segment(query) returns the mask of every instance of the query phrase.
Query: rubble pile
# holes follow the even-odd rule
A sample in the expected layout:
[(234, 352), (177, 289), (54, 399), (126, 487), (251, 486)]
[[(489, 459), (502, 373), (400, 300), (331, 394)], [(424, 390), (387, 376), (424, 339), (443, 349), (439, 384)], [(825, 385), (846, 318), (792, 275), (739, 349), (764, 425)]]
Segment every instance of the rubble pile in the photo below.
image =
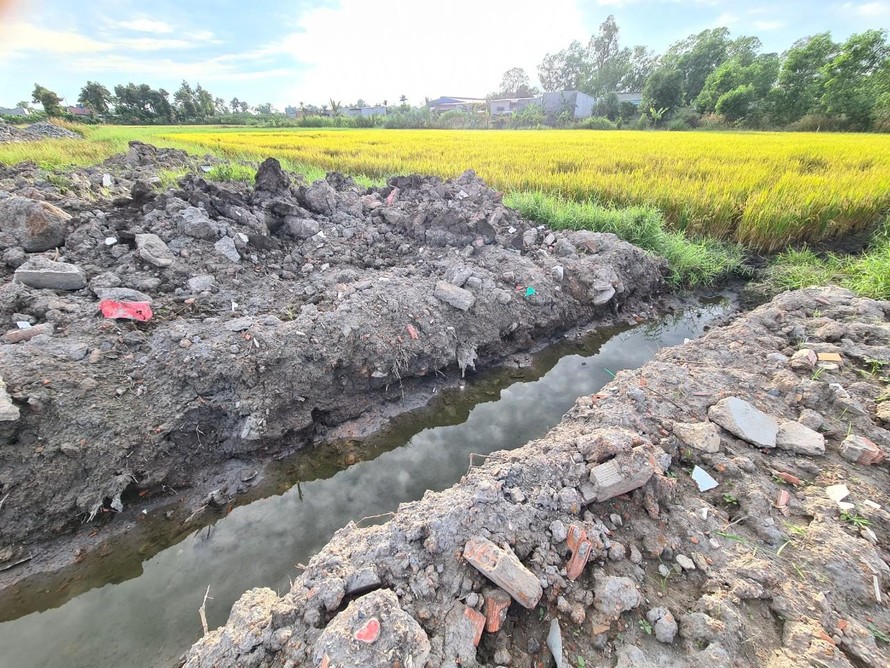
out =
[(401, 506), (392, 519), (375, 527), (345, 526), (310, 562), (282, 597), (267, 589), (251, 589), (234, 605), (228, 623), (204, 636), (183, 658), (184, 666), (542, 666), (819, 666), (889, 666), (890, 504), (888, 387), (890, 363), (890, 303), (861, 299), (837, 287), (790, 292), (693, 342), (662, 351), (642, 369), (622, 372), (596, 395), (580, 397), (558, 427), (518, 450), (493, 454), (450, 489)]
[(80, 140), (81, 136), (74, 132), (48, 121), (41, 121), (30, 125), (22, 129), (0, 120), (0, 143), (18, 142), (37, 141), (47, 139), (63, 139), (68, 138)]
[[(202, 471), (221, 461), (274, 456), (323, 436), (327, 429), (377, 407), (454, 383), (477, 366), (495, 364), (516, 351), (540, 346), (580, 324), (613, 322), (655, 307), (653, 299), (663, 288), (664, 261), (606, 234), (552, 231), (532, 225), (501, 204), (501, 196), (469, 172), (452, 181), (416, 176), (395, 178), (383, 187), (363, 189), (338, 173), (310, 185), (283, 171), (272, 158), (260, 165), (254, 184), (207, 182), (201, 162), (181, 152), (132, 142), (128, 152), (95, 167), (71, 170), (49, 177), (28, 163), (0, 170), (0, 367), (5, 388), (0, 395), (0, 492), (0, 550), (12, 545), (10, 560), (28, 552), (26, 544), (130, 511), (133, 503), (207, 483)], [(249, 485), (236, 474), (220, 488), (208, 488), (222, 504)], [(171, 187), (165, 187), (160, 170), (189, 172)]]

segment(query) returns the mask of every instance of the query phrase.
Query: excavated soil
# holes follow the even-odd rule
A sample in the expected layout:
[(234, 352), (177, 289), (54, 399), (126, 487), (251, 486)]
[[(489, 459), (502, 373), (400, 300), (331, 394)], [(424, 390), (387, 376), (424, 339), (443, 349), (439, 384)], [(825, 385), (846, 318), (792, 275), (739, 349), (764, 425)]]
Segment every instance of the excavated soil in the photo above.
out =
[[(789, 292), (693, 342), (662, 351), (640, 370), (622, 372), (596, 396), (582, 396), (553, 431), (518, 450), (493, 454), (450, 489), (401, 506), (391, 521), (371, 527), (346, 526), (315, 556), (283, 597), (267, 589), (251, 589), (234, 605), (227, 625), (209, 632), (182, 658), (185, 666), (497, 666), (810, 666), (853, 667), (890, 665), (888, 514), (890, 479), (886, 457), (889, 435), (890, 303), (857, 298), (838, 287)], [(589, 562), (576, 559), (582, 531), (588, 537)], [(510, 604), (504, 620), (482, 630), (503, 603)], [(713, 478), (714, 487), (697, 485), (702, 471)]]
[[(469, 172), (454, 181), (415, 176), (394, 178), (385, 187), (365, 189), (337, 173), (310, 185), (287, 173), (272, 158), (261, 165), (253, 184), (208, 182), (202, 176), (214, 159), (199, 161), (181, 152), (132, 142), (129, 152), (96, 167), (49, 174), (29, 163), (0, 170), (0, 318), (8, 331), (0, 342), (0, 567), (7, 581), (26, 568), (40, 567), (40, 542), (76, 532), (82, 536), (141, 504), (189, 496), (219, 507), (255, 483), (256, 462), (286, 453), (371, 410), (417, 403), (417, 399), (480, 365), (495, 365), (514, 352), (536, 348), (580, 324), (615, 322), (652, 309), (663, 286), (664, 262), (608, 234), (557, 233), (532, 225), (501, 204), (501, 196)], [(190, 172), (169, 188), (158, 176), (162, 169)], [(214, 466), (228, 471), (223, 485), (206, 473)], [(124, 309), (136, 319), (110, 318)]]

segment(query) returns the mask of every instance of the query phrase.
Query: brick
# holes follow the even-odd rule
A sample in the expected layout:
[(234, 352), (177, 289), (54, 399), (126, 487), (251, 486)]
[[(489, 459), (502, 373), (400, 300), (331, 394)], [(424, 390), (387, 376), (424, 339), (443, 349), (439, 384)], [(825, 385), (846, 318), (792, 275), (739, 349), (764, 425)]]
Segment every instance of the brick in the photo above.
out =
[(484, 592), (484, 607), (486, 622), (485, 630), (490, 633), (495, 633), (499, 631), (505, 621), (509, 607), (512, 601), (510, 595), (502, 589), (489, 589)]
[(655, 472), (650, 448), (637, 447), (628, 453), (623, 453), (608, 461), (592, 468), (590, 474), (590, 481), (596, 489), (596, 501), (601, 502), (639, 488), (647, 482)]
[(472, 608), (466, 607), (464, 611), (464, 615), (473, 631), (473, 645), (477, 647), (481, 639), (482, 633), (486, 624), (486, 617), (479, 612)]
[(41, 323), (30, 328), (24, 329), (16, 329), (8, 331), (3, 337), (4, 342), (12, 344), (29, 340), (34, 337), (43, 334), (51, 335), (53, 332), (53, 326), (49, 323)]
[(566, 542), (570, 550), (574, 551), (579, 542), (587, 539), (586, 531), (581, 527), (573, 523), (569, 528), (567, 534)]
[(839, 353), (826, 352), (817, 353), (817, 358), (819, 362), (827, 362), (836, 364), (840, 365), (844, 363), (842, 357)]
[(584, 539), (578, 543), (567, 565), (567, 577), (573, 581), (577, 579), (583, 571), (589, 559), (592, 552), (592, 544), (590, 540)]
[(840, 453), (843, 458), (852, 462), (865, 465), (870, 465), (882, 462), (885, 458), (885, 453), (876, 444), (866, 437), (854, 435), (849, 435), (841, 444), (840, 449)]
[(543, 594), (542, 588), (536, 576), (524, 566), (515, 555), (500, 548), (491, 541), (482, 537), (473, 537), (465, 544), (463, 555), (467, 561), (489, 579), (507, 592), (514, 600), (528, 609), (534, 609)]

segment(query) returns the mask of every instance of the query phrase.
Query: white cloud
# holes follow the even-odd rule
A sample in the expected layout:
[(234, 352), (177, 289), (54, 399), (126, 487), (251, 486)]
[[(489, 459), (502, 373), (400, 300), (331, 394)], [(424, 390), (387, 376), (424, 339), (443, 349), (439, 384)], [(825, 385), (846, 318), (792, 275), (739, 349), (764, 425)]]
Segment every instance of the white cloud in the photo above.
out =
[(143, 32), (157, 34), (168, 34), (174, 32), (175, 28), (168, 23), (154, 19), (143, 17), (137, 17), (132, 19), (119, 21), (108, 21), (107, 24), (112, 27), (137, 32)]
[(780, 20), (768, 20), (756, 20), (750, 23), (756, 30), (766, 31), (779, 30), (785, 27), (787, 23)]
[(60, 54), (94, 53), (107, 50), (111, 47), (106, 43), (89, 38), (76, 32), (48, 29), (25, 22), (16, 22), (0, 27), (0, 53), (7, 55), (14, 55), (27, 51), (34, 51), (43, 53)]
[(306, 68), (295, 73), (295, 84), (282, 94), (282, 103), (297, 100), (321, 102), (333, 98), (349, 103), (361, 97), (372, 103), (385, 99), (394, 103), (404, 93), (414, 105), (427, 96), (454, 95), (481, 96), (497, 89), (503, 72), (512, 67), (523, 67), (534, 80), (538, 63), (546, 52), (564, 48), (571, 40), (588, 38), (577, 3), (571, 0), (551, 0), (545, 10), (534, 0), (458, 0), (434, 5), (414, 0), (342, 0), (338, 8), (315, 8), (297, 20), (296, 30), (285, 38), (260, 50), (265, 54), (278, 52), (290, 55)]
[(867, 18), (885, 18), (890, 17), (890, 2), (879, 0), (861, 4), (847, 3), (843, 6), (848, 9), (851, 9), (859, 16)]

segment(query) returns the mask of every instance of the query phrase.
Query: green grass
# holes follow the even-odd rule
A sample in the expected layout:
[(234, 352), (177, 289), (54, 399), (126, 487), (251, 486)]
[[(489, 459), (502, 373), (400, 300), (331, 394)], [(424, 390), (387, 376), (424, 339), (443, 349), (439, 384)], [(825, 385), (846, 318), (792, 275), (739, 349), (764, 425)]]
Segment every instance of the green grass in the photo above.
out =
[(670, 271), (669, 282), (675, 287), (697, 288), (712, 285), (725, 278), (743, 272), (743, 254), (741, 248), (735, 245), (710, 239), (692, 239), (679, 232), (667, 231), (663, 215), (653, 207), (637, 206), (614, 208), (591, 201), (581, 203), (537, 192), (512, 192), (503, 199), (505, 204), (518, 210), (522, 216), (545, 224), (554, 229), (587, 230), (612, 233), (622, 239), (663, 257), (668, 261)]
[(842, 256), (831, 253), (818, 254), (807, 248), (800, 250), (788, 250), (775, 257), (766, 274), (765, 285), (773, 292), (831, 284), (836, 284), (850, 289), (860, 295), (877, 299), (890, 299), (890, 216), (876, 233), (870, 245), (865, 252), (857, 256)]
[(225, 182), (233, 182), (237, 181), (249, 183), (253, 183), (256, 172), (256, 167), (234, 162), (227, 162), (214, 165), (206, 174), (206, 178), (212, 181)]

